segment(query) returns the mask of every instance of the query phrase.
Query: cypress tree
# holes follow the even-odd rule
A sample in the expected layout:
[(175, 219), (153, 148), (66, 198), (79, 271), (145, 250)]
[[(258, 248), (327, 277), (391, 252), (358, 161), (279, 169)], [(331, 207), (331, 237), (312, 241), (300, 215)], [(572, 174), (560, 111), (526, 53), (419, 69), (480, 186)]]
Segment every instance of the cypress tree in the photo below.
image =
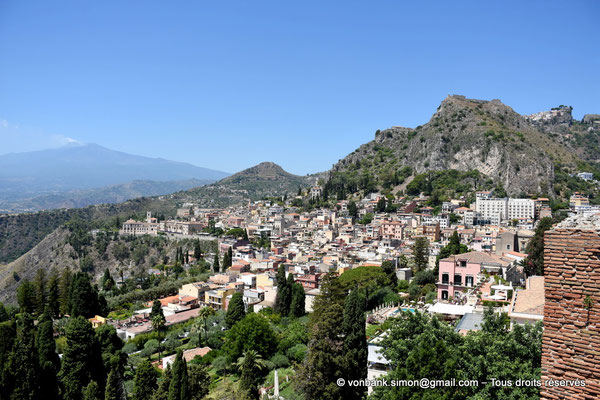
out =
[(69, 302), (69, 310), (72, 317), (81, 315), (89, 318), (92, 317), (96, 314), (102, 314), (97, 289), (92, 286), (89, 275), (84, 272), (77, 272), (74, 276), (72, 281)]
[(552, 227), (553, 221), (551, 217), (545, 217), (539, 221), (533, 237), (527, 245), (526, 252), (528, 255), (525, 261), (525, 273), (527, 276), (536, 275), (544, 275), (544, 233)]
[(51, 271), (48, 283), (47, 307), (53, 319), (58, 317), (60, 313), (59, 292), (59, 283), (60, 281), (58, 273), (54, 267)]
[(108, 376), (105, 391), (105, 400), (121, 400), (125, 399), (125, 393), (123, 385), (122, 377), (117, 368), (112, 368)]
[[(358, 290), (353, 290), (347, 297), (344, 304), (343, 329), (345, 335), (343, 344), (344, 356), (345, 379), (352, 380), (367, 379), (367, 366), (368, 346), (366, 338), (365, 300)], [(355, 399), (363, 399), (366, 395), (366, 387), (360, 386), (344, 386), (344, 398)]]
[(188, 386), (187, 367), (185, 359), (183, 359), (183, 354), (181, 350), (179, 350), (173, 363), (172, 376), (169, 388), (168, 400), (188, 400)]
[(114, 288), (116, 284), (110, 273), (109, 269), (107, 268), (106, 267), (102, 280), (102, 289), (105, 291), (112, 291)]
[(198, 261), (200, 260), (202, 252), (201, 251), (200, 243), (199, 239), (196, 239), (194, 242), (194, 258)]
[(208, 395), (211, 381), (210, 375), (209, 375), (205, 365), (199, 364), (189, 364), (188, 367), (188, 387), (191, 400), (201, 400)]
[(72, 279), (72, 272), (67, 268), (63, 270), (60, 280), (59, 287), (59, 302), (60, 314), (63, 315), (69, 314), (70, 310), (70, 306), (69, 303), (71, 287)]
[(243, 300), (243, 294), (237, 292), (232, 295), (232, 297), (229, 303), (225, 320), (227, 327), (230, 328), (237, 322), (243, 319), (245, 315), (245, 306)]
[(428, 262), (427, 258), (429, 252), (429, 248), (427, 239), (423, 237), (418, 237), (415, 241), (413, 248), (413, 258), (416, 271), (420, 271), (424, 270), (427, 266)]
[(100, 389), (98, 385), (95, 381), (91, 381), (85, 388), (83, 392), (83, 400), (102, 400), (103, 396), (102, 397)]
[(148, 360), (144, 360), (137, 368), (135, 372), (134, 383), (134, 387), (133, 400), (144, 400), (151, 399), (153, 395), (158, 387), (157, 381), (158, 377), (158, 373), (156, 370)]
[(219, 271), (219, 257), (218, 252), (216, 252), (214, 257), (213, 264), (213, 271), (214, 273), (218, 273)]
[(292, 298), (291, 300), (289, 316), (298, 317), (302, 317), (305, 313), (305, 293), (304, 289), (300, 283), (294, 283), (292, 287)]
[(16, 336), (15, 347), (9, 359), (8, 370), (10, 374), (13, 387), (11, 399), (35, 400), (39, 398), (39, 364), (37, 350), (35, 346), (35, 332), (33, 323), (33, 319), (29, 313), (23, 313), (17, 316), (16, 325)]
[(108, 374), (112, 368), (117, 368), (117, 372), (122, 376), (127, 359), (126, 354), (120, 351), (123, 347), (123, 341), (118, 336), (115, 327), (107, 324), (104, 324), (95, 330), (95, 335), (101, 354), (102, 361), (104, 369), (104, 374)]
[(155, 400), (168, 400), (169, 391), (169, 387), (171, 382), (172, 377), (172, 373), (170, 364), (169, 363), (164, 371), (162, 377), (159, 381), (157, 390), (156, 390), (152, 399)]
[(71, 318), (66, 328), (66, 344), (62, 360), (62, 367), (59, 373), (59, 379), (62, 383), (63, 391), (62, 395), (65, 400), (80, 400), (82, 397), (82, 388), (86, 387), (91, 381), (101, 382), (99, 383), (101, 393), (104, 380), (103, 371), (103, 365), (98, 344), (91, 324), (84, 317), (80, 316)]
[(32, 314), (36, 309), (36, 298), (35, 287), (31, 282), (24, 279), (17, 290), (17, 299), (20, 309), (21, 313), (27, 313)]
[(282, 316), (286, 316), (289, 312), (290, 301), (291, 301), (290, 295), (291, 289), (288, 285), (285, 275), (285, 268), (282, 264), (278, 269), (277, 278), (277, 292), (275, 302), (275, 311), (279, 313)]
[(8, 360), (12, 355), (16, 334), (16, 330), (14, 320), (8, 320), (4, 322), (0, 322), (0, 399), (8, 399), (12, 390), (13, 382), (8, 365)]
[(344, 377), (343, 362), (343, 335), (344, 291), (337, 278), (334, 274), (330, 273), (323, 278), (320, 295), (316, 297), (314, 304), (314, 310), (310, 317), (309, 324), (309, 333), (308, 350), (306, 358), (298, 373), (298, 386), (307, 399), (337, 400), (342, 398), (342, 391), (335, 381), (340, 377)]
[(4, 303), (0, 302), (0, 323), (3, 322), (8, 321), (9, 319), (9, 317), (4, 305), (2, 304)]
[(47, 284), (46, 273), (44, 269), (40, 268), (36, 273), (34, 281), (35, 295), (36, 299), (35, 301), (36, 309), (36, 313), (39, 315), (43, 313), (46, 305), (47, 299)]
[(385, 260), (384, 262), (383, 260), (381, 267), (383, 271), (384, 272), (385, 272), (388, 278), (389, 282), (389, 285), (395, 292), (398, 285), (398, 280), (397, 278), (395, 266), (393, 262), (389, 260)]
[(40, 319), (37, 327), (36, 346), (39, 358), (39, 363), (40, 385), (44, 392), (44, 397), (48, 399), (58, 399), (57, 374), (60, 368), (60, 360), (56, 351), (56, 344), (53, 335), (53, 325), (49, 310), (47, 310)]

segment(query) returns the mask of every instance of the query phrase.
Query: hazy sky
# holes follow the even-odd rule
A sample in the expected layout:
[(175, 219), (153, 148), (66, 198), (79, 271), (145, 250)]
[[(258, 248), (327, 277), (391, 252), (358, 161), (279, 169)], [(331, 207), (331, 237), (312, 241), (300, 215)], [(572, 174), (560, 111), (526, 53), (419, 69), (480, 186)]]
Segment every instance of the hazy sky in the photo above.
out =
[(130, 153), (190, 162), (197, 165), (234, 172), (263, 161), (275, 161), (291, 172), (301, 174), (329, 169), (333, 163), (373, 137), (376, 130), (398, 125), (412, 127), (426, 123), (446, 94), (459, 94), (482, 99), (498, 98), (520, 113), (533, 113), (561, 104), (572, 105), (577, 118), (600, 110), (600, 1), (458, 1), (364, 1), (360, 2), (294, 1), (175, 1), (42, 1), (0, 0), (0, 153), (55, 147), (73, 140), (96, 143)]

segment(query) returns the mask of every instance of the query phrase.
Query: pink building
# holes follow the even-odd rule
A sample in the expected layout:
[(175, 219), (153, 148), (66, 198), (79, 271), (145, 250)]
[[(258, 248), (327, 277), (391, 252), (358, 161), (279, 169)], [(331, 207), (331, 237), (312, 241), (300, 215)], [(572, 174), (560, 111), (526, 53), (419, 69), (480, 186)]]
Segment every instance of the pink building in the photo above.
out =
[(402, 240), (404, 239), (404, 224), (398, 221), (384, 221), (380, 227), (380, 234), (383, 239)]
[(485, 252), (474, 251), (462, 254), (454, 255), (439, 261), (438, 294), (438, 300), (447, 300), (451, 297), (456, 297), (456, 292), (465, 292), (470, 288), (478, 285), (478, 274), (482, 273), (484, 270), (490, 274), (498, 274), (505, 278), (509, 269), (512, 265), (512, 261), (501, 256)]

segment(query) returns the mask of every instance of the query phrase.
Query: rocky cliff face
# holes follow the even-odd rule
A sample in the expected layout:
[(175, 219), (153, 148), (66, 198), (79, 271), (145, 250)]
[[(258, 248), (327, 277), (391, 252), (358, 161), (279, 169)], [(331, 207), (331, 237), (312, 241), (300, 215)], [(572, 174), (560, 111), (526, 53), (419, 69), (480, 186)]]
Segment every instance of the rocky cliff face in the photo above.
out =
[(374, 140), (362, 146), (335, 165), (331, 171), (344, 171), (361, 160), (374, 159), (373, 170), (378, 171), (409, 166), (417, 173), (433, 170), (455, 169), (461, 171), (478, 170), (497, 184), (502, 184), (510, 194), (545, 192), (551, 189), (554, 176), (554, 163), (575, 167), (577, 159), (569, 149), (538, 128), (531, 120), (522, 116), (498, 100), (487, 101), (467, 99), (463, 96), (448, 96), (441, 104), (428, 123), (415, 129), (396, 127), (377, 132)]

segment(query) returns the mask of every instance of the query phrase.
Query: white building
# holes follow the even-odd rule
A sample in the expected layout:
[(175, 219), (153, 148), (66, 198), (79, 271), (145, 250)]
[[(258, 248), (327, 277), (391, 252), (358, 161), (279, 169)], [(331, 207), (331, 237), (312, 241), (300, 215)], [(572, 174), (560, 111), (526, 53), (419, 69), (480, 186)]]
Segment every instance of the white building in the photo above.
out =
[(533, 219), (535, 215), (535, 202), (531, 199), (505, 198), (486, 198), (477, 196), (476, 201), (476, 210), (484, 220), (489, 220), (492, 225), (498, 225), (502, 220), (523, 219)]

